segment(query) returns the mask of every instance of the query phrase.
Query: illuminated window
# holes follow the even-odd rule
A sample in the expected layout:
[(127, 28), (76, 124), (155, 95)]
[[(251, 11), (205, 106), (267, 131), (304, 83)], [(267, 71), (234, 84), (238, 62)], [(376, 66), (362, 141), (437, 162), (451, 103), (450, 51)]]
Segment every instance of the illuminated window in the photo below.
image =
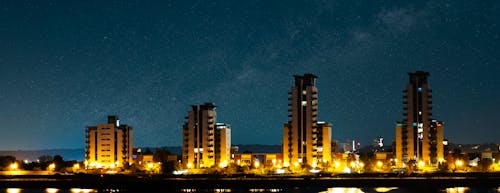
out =
[(306, 89), (305, 91), (304, 89), (302, 92), (303, 95), (306, 95), (307, 93)]
[(306, 106), (307, 105), (307, 101), (303, 101), (301, 102), (302, 106)]
[(422, 92), (422, 88), (420, 86), (418, 89), (418, 92)]

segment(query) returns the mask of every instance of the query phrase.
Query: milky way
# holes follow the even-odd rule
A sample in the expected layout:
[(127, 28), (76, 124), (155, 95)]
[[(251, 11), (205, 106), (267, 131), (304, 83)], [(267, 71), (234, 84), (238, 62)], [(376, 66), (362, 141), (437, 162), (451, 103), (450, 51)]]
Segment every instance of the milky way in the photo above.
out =
[(121, 123), (133, 125), (135, 146), (179, 146), (181, 142), (181, 128), (190, 105), (212, 102), (217, 104), (218, 121), (232, 124), (232, 144), (281, 144), (283, 122), (287, 122), (287, 93), (292, 85), (294, 74), (314, 73), (318, 76), (319, 102), (319, 119), (333, 124), (333, 138), (343, 142), (349, 139), (360, 140), (365, 146), (378, 136), (384, 136), (389, 141), (394, 138), (394, 123), (403, 119), (402, 91), (408, 81), (407, 72), (422, 70), (430, 72), (429, 82), (433, 90), (433, 118), (445, 121), (445, 138), (456, 143), (498, 142), (499, 130), (496, 121), (500, 115), (500, 42), (499, 38), (500, 2), (496, 1), (369, 1), (267, 1), (150, 1), (4, 1), (0, 3), (0, 102), (0, 149), (80, 148), (84, 146), (84, 126), (106, 122), (106, 115), (115, 114), (121, 118)]

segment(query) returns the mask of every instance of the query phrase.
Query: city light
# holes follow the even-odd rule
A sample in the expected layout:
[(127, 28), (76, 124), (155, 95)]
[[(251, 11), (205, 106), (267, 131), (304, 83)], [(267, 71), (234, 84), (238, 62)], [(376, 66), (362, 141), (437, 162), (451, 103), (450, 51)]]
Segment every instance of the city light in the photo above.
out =
[(20, 193), (22, 189), (18, 188), (7, 188), (6, 191), (8, 193)]
[(377, 161), (377, 167), (382, 167), (383, 165), (384, 164), (380, 161)]
[(48, 167), (48, 170), (52, 171), (55, 170), (56, 167), (55, 163), (51, 163)]
[(59, 190), (60, 189), (54, 188), (46, 188), (45, 192), (48, 193), (57, 193)]
[(225, 161), (219, 164), (220, 169), (221, 168), (223, 168), (227, 167), (227, 161)]
[(258, 168), (260, 165), (259, 161), (255, 161), (254, 166), (256, 168)]
[(455, 165), (458, 167), (462, 167), (463, 163), (463, 161), (461, 160), (456, 160)]
[(16, 163), (12, 163), (10, 166), (10, 170), (17, 170), (18, 168), (18, 164)]
[(418, 164), (419, 167), (424, 167), (425, 166), (425, 162), (423, 161), (419, 161)]

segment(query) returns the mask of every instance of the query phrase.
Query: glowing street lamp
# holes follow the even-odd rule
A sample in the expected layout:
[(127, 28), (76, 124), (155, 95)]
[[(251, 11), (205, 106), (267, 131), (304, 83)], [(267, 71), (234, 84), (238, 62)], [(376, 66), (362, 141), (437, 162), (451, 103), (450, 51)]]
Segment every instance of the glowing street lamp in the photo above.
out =
[(80, 168), (80, 164), (76, 163), (73, 165), (73, 171), (75, 171), (75, 172), (79, 170)]
[(455, 164), (457, 168), (458, 167), (462, 167), (463, 165), (463, 161), (461, 160), (456, 160)]
[(55, 163), (51, 163), (48, 167), (48, 169), (52, 171), (55, 170), (56, 166)]
[(377, 167), (379, 167), (379, 168), (383, 166), (383, 163), (381, 161), (377, 161)]
[(13, 163), (10, 165), (10, 169), (13, 170), (17, 170), (18, 168), (18, 164), (17, 163)]
[(255, 168), (257, 168), (261, 165), (260, 164), (257, 160), (254, 164)]
[(425, 166), (425, 162), (423, 161), (419, 161), (418, 164), (419, 167), (424, 167)]

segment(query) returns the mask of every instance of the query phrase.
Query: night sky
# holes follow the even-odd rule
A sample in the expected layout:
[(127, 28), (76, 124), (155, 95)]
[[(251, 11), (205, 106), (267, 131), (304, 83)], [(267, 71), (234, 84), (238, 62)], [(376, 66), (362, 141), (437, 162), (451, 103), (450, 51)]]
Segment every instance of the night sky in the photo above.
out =
[(0, 0), (0, 150), (63, 148), (84, 148), (84, 126), (106, 122), (106, 115), (117, 114), (123, 123), (134, 126), (134, 146), (181, 146), (181, 129), (191, 105), (214, 101), (217, 106), (217, 121), (232, 124), (232, 144), (280, 144), (282, 139), (282, 126), (288, 119), (287, 94), (293, 83), (293, 74), (315, 73), (318, 77), (317, 84), (319, 91), (319, 119), (333, 124), (333, 138), (342, 142), (352, 139), (361, 140), (362, 145), (368, 145), (376, 136), (384, 136), (389, 143), (395, 136), (395, 122), (403, 119), (402, 91), (408, 82), (408, 72), (422, 70), (430, 72), (429, 81), (433, 90), (433, 118), (445, 121), (445, 137), (454, 143), (499, 142), (500, 128), (498, 121), (500, 117), (500, 1), (487, 0), (413, 1), (345, 1), (325, 0), (283, 1), (279, 0), (223, 1), (39, 1)]

